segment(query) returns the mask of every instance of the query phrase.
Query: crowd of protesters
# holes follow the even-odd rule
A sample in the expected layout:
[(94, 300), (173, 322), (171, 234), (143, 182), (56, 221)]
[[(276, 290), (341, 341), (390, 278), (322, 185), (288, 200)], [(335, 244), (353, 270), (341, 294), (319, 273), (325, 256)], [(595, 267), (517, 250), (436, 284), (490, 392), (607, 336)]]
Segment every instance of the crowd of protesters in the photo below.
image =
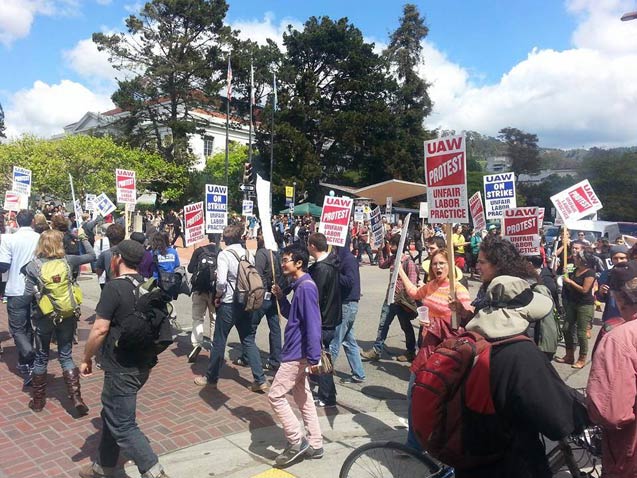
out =
[[(541, 435), (556, 441), (580, 430), (590, 419), (604, 430), (604, 476), (629, 477), (637, 476), (637, 320), (637, 265), (634, 248), (602, 238), (593, 244), (583, 238), (560, 240), (534, 257), (522, 257), (495, 226), (475, 231), (465, 225), (454, 225), (451, 236), (454, 261), (450, 260), (443, 226), (417, 222), (409, 229), (403, 250), (399, 250), (402, 223), (383, 220), (383, 243), (376, 246), (369, 222), (352, 222), (345, 247), (329, 247), (314, 218), (283, 215), (272, 217), (272, 228), (279, 251), (267, 250), (258, 218), (231, 217), (222, 235), (209, 235), (208, 243), (195, 249), (187, 269), (194, 277), (205, 258), (215, 265), (205, 282), (192, 285), (192, 322), (190, 362), (195, 362), (206, 345), (211, 349), (206, 375), (194, 378), (195, 385), (216, 391), (225, 360), (227, 336), (236, 326), (243, 350), (235, 365), (250, 367), (253, 379), (249, 390), (267, 395), (275, 415), (280, 420), (288, 445), (274, 461), (283, 467), (303, 457), (320, 458), (325, 454), (316, 408), (336, 406), (338, 389), (332, 374), (321, 373), (322, 351), (329, 351), (335, 360), (342, 345), (352, 373), (343, 383), (363, 383), (367, 380), (364, 362), (382, 360), (391, 323), (397, 317), (404, 335), (405, 351), (393, 359), (411, 364), (411, 379), (406, 385), (408, 401), (419, 369), (442, 342), (470, 330), (496, 342), (521, 334), (531, 339), (493, 347), (491, 369), (494, 410), (509, 433), (509, 443), (497, 461), (471, 471), (457, 471), (456, 476), (550, 476)], [(58, 356), (71, 401), (80, 417), (89, 413), (80, 392), (80, 375), (91, 375), (95, 358), (104, 372), (102, 433), (98, 456), (80, 474), (83, 478), (113, 476), (121, 448), (136, 464), (143, 478), (168, 477), (134, 419), (135, 398), (147, 380), (158, 357), (117, 354), (115, 342), (125, 309), (135, 306), (127, 292), (135, 282), (173, 272), (181, 266), (177, 247), (184, 244), (183, 218), (177, 211), (145, 213), (142, 232), (133, 233), (128, 240), (120, 220), (79, 218), (48, 204), (38, 215), (25, 210), (0, 216), (0, 268), (10, 329), (18, 354), (18, 367), (26, 386), (32, 386), (28, 407), (37, 412), (46, 407), (46, 377), (50, 343), (57, 342)], [(45, 262), (63, 258), (69, 264), (69, 280), (78, 275), (82, 264), (90, 264), (103, 291), (81, 365), (77, 366), (71, 356), (78, 317), (60, 322), (38, 312), (34, 304), (40, 269)], [(396, 284), (389, 282), (380, 313), (377, 336), (371, 350), (359, 349), (354, 330), (362, 291), (361, 266), (367, 264), (392, 271), (398, 267)], [(267, 291), (260, 309), (247, 313), (236, 300), (235, 289), (242, 259), (254, 264)], [(587, 399), (581, 399), (560, 380), (550, 361), (580, 369), (592, 360)], [(603, 326), (594, 348), (588, 348), (596, 303), (604, 303)], [(269, 327), (268, 361), (262, 361), (255, 337), (264, 316)], [(410, 419), (407, 445), (421, 449)], [(428, 306), (429, 318), (414, 325), (420, 305)], [(566, 354), (554, 358), (562, 329)], [(287, 397), (289, 393), (301, 413), (302, 423), (295, 417)], [(477, 294), (472, 299), (467, 286), (471, 279), (479, 281)], [(247, 248), (246, 239), (257, 239), (256, 254)], [(288, 319), (283, 332), (279, 326), (278, 311)], [(205, 320), (210, 322), (209, 344), (205, 343)], [(452, 328), (451, 315), (459, 316), (460, 327)], [(452, 298), (449, 269), (455, 270)], [(269, 370), (275, 374), (271, 385), (265, 375)], [(467, 433), (479, 436), (480, 430), (470, 428)]]

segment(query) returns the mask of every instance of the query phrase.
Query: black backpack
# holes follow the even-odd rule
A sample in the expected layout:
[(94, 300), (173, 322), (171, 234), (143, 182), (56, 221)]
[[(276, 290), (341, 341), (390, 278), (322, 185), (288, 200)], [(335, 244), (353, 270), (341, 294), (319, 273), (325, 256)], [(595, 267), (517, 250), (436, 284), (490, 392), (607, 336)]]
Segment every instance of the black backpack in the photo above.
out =
[(154, 278), (149, 279), (144, 282), (140, 282), (132, 276), (127, 275), (117, 279), (130, 281), (133, 287), (133, 293), (135, 297), (135, 307), (119, 324), (120, 334), (115, 343), (115, 347), (123, 351), (134, 353), (142, 351), (149, 351), (155, 354), (163, 352), (173, 341), (170, 315), (172, 311), (171, 298), (159, 286)]
[(204, 246), (198, 258), (194, 273), (191, 277), (191, 283), (193, 291), (206, 292), (215, 291), (216, 287), (217, 254), (216, 250), (207, 246)]

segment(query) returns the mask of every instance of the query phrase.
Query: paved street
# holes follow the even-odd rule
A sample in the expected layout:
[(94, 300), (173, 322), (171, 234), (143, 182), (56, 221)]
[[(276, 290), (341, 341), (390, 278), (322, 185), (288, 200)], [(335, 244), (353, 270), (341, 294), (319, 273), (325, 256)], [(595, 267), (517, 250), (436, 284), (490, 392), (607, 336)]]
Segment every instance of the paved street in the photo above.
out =
[[(138, 420), (171, 477), (205, 478), (210, 476), (241, 477), (337, 476), (341, 464), (351, 450), (366, 441), (380, 439), (402, 440), (405, 433), (405, 389), (409, 373), (407, 365), (394, 361), (392, 355), (402, 354), (402, 333), (397, 322), (392, 326), (388, 340), (388, 353), (380, 362), (366, 364), (367, 381), (361, 385), (341, 385), (338, 380), (349, 372), (344, 355), (339, 356), (337, 367), (338, 408), (326, 415), (320, 411), (322, 428), (326, 441), (326, 455), (322, 460), (306, 461), (291, 467), (284, 472), (271, 470), (272, 460), (285, 444), (283, 433), (276, 424), (265, 396), (249, 392), (246, 388), (251, 382), (250, 369), (228, 365), (223, 370), (218, 391), (201, 390), (192, 383), (194, 377), (205, 370), (208, 354), (203, 352), (195, 365), (186, 364), (186, 355), (191, 347), (185, 331), (163, 355), (138, 400)], [(0, 368), (0, 478), (76, 477), (79, 467), (95, 455), (98, 435), (102, 375), (99, 370), (91, 377), (82, 381), (83, 395), (91, 410), (87, 417), (75, 418), (65, 391), (60, 369), (53, 351), (49, 368), (49, 398), (45, 410), (39, 415), (28, 409), (29, 389), (22, 389), (21, 380), (15, 371), (16, 351), (8, 334), (6, 307), (0, 307), (0, 336), (5, 350)], [(379, 314), (390, 272), (365, 265), (361, 269), (363, 292), (356, 327), (360, 345), (368, 348), (375, 337)], [(79, 361), (90, 328), (99, 291), (96, 280), (89, 274), (82, 274), (81, 281), (85, 299), (80, 327), (80, 344), (75, 347), (74, 356)], [(573, 387), (585, 386), (588, 368), (576, 372), (567, 366), (558, 366), (558, 371)], [(178, 320), (185, 329), (190, 326), (190, 300), (182, 296), (177, 302)], [(267, 326), (264, 321), (256, 340), (262, 352), (267, 351)], [(228, 353), (230, 359), (237, 357), (238, 336), (234, 330), (230, 335)], [(139, 477), (135, 467), (126, 466), (128, 477)], [(478, 282), (471, 284), (472, 296), (477, 289)], [(180, 249), (185, 260), (190, 251)]]

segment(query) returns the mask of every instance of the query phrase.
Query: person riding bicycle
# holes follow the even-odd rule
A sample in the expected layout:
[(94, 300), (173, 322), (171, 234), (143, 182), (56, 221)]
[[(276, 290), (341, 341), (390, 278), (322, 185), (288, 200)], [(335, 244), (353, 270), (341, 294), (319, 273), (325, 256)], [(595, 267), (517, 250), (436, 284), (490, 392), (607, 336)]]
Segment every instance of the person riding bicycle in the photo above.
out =
[(637, 474), (637, 319), (637, 262), (631, 262), (616, 264), (610, 273), (609, 284), (610, 291), (625, 323), (614, 328), (601, 339), (593, 357), (587, 389), (587, 404), (590, 419), (603, 428), (602, 445), (602, 459), (603, 477), (608, 478), (634, 478)]

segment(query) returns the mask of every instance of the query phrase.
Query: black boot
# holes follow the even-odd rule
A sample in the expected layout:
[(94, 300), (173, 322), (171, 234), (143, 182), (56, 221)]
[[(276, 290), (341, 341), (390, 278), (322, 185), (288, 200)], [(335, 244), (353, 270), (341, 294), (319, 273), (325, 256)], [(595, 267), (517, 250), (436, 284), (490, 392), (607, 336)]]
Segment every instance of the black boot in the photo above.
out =
[(46, 403), (46, 392), (47, 376), (46, 372), (42, 374), (32, 374), (32, 398), (30, 402), (29, 401), (29, 406), (33, 411), (38, 412), (42, 411)]

